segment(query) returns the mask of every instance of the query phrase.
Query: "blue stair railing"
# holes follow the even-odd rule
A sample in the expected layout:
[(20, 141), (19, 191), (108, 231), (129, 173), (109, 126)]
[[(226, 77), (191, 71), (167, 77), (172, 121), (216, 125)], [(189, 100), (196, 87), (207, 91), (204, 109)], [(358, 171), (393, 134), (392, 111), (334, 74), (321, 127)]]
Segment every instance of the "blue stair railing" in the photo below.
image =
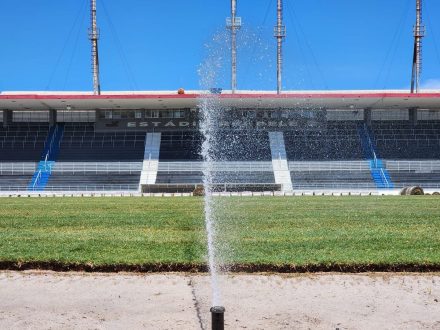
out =
[(50, 129), (45, 145), (40, 162), (39, 162), (36, 170), (28, 186), (28, 191), (44, 191), (48, 181), (52, 173), (52, 169), (55, 164), (57, 158), (60, 150), (60, 146), (64, 131), (64, 124), (58, 124)]
[(394, 188), (394, 185), (389, 174), (387, 170), (384, 166), (382, 159), (379, 158), (375, 144), (372, 138), (372, 133), (364, 122), (358, 125), (358, 132), (360, 136), (364, 155), (369, 161), (371, 176), (376, 185), (377, 188)]

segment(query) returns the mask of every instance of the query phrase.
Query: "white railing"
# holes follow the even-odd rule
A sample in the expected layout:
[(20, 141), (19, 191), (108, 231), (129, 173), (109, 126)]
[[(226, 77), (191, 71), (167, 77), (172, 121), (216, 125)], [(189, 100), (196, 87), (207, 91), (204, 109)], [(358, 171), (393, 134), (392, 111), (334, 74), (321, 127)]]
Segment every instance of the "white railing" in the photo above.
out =
[(383, 168), (380, 168), (380, 173), (383, 180), (383, 182), (385, 182), (387, 188), (391, 187), (390, 186), (389, 181), (388, 181), (384, 172)]
[(372, 183), (341, 183), (321, 182), (307, 183), (307, 184), (295, 181), (293, 181), (293, 189), (368, 189), (377, 189), (377, 188), (376, 184)]
[(35, 173), (37, 166), (38, 163), (34, 162), (0, 162), (0, 175), (26, 175)]
[(419, 160), (421, 161), (413, 160), (384, 160), (384, 164), (387, 169), (392, 171), (405, 172), (431, 173), (436, 171), (440, 171), (440, 160)]
[[(103, 191), (107, 192), (116, 191), (138, 191), (138, 184), (110, 184), (106, 185), (86, 185), (76, 186), (72, 185), (56, 186), (46, 186), (43, 193), (52, 192), (56, 192), (73, 191), (77, 192), (88, 191), (86, 192)], [(15, 192), (28, 192), (29, 188), (26, 186), (4, 185), (0, 185), (0, 191)]]
[(373, 155), (373, 159), (375, 167), (377, 168), (377, 157), (376, 153), (374, 149), (374, 146), (371, 140), (370, 134), (369, 133), (368, 128), (366, 123), (364, 123), (364, 132), (367, 138), (368, 138), (368, 142), (370, 150), (371, 151)]
[(47, 153), (45, 158), (44, 165), (44, 170), (47, 172), (52, 173), (52, 168), (53, 166), (50, 162), (48, 165), (48, 161), (49, 153)]
[(72, 185), (54, 186), (45, 186), (45, 192), (50, 191), (138, 191), (138, 184), (97, 184), (95, 185), (80, 185), (76, 186)]
[(130, 174), (140, 172), (142, 169), (142, 162), (56, 162), (52, 169), (52, 173), (56, 173), (60, 174), (69, 173), (69, 174), (76, 173), (99, 173), (103, 174), (108, 173), (128, 173)]
[[(88, 192), (103, 191), (107, 192), (128, 191), (138, 191), (139, 185), (137, 184), (111, 184), (107, 185), (80, 185), (82, 186), (67, 185), (52, 187), (54, 186), (46, 186), (43, 193), (52, 192), (66, 192), (70, 191), (75, 192)], [(368, 189), (377, 190), (376, 185), (371, 183), (349, 183), (345, 184), (331, 183), (314, 183), (302, 184), (297, 182), (293, 182), (293, 188), (294, 190), (345, 189)], [(440, 183), (430, 182), (399, 182), (395, 183), (394, 189), (400, 189), (404, 187), (420, 185), (425, 189), (440, 189)], [(0, 182), (0, 191), (7, 192), (21, 192), (25, 193), (29, 192), (29, 186), (9, 185), (2, 185)], [(157, 186), (181, 187), (194, 186), (200, 184), (158, 184)], [(241, 187), (249, 185), (254, 187), (261, 185), (253, 183), (248, 184), (242, 183), (240, 184), (227, 184), (227, 187)], [(261, 184), (262, 187), (276, 186), (276, 184)]]
[(316, 171), (370, 171), (370, 169), (368, 161), (363, 160), (359, 161), (288, 161), (289, 171), (311, 172)]
[[(44, 164), (46, 172), (49, 167), (49, 170), (50, 174), (52, 170), (52, 166), (50, 163), (48, 166), (48, 160), (52, 152), (52, 150), (56, 135), (57, 135), (59, 127), (60, 126), (56, 125), (51, 139), (47, 153), (46, 152), (44, 163)], [(60, 148), (60, 145), (62, 140), (62, 136), (61, 136), (58, 143), (58, 148)]]
[(41, 178), (42, 174), (42, 172), (43, 171), (39, 170), (37, 176), (34, 181), (33, 186), (32, 188), (35, 189), (35, 187), (38, 183)]
[[(142, 170), (142, 161), (137, 162), (57, 162), (52, 169), (53, 172), (61, 173), (94, 172), (116, 173), (121, 172), (137, 172)], [(362, 171), (369, 170), (369, 166), (368, 161), (288, 161), (289, 171)], [(413, 172), (428, 173), (440, 171), (440, 160), (383, 160), (384, 169), (400, 172)], [(219, 171), (273, 171), (271, 162), (219, 162), (214, 164), (214, 170)], [(38, 162), (0, 162), (0, 175), (26, 175), (36, 173)], [(194, 172), (203, 171), (203, 162), (159, 162), (159, 171), (171, 172), (176, 171), (190, 171)]]
[[(267, 162), (263, 161), (259, 162), (228, 162), (213, 162), (210, 168), (212, 171), (231, 172), (272, 172), (273, 170), (272, 162)], [(203, 162), (159, 162), (158, 172), (202, 172), (204, 168)]]
[[(45, 163), (47, 163), (47, 161), (50, 156), (52, 150), (53, 144), (55, 137), (56, 134), (58, 129), (58, 126), (56, 126), (49, 142), (48, 149), (45, 156)], [(45, 146), (46, 148), (46, 144), (45, 142)]]
[[(283, 188), (282, 184), (270, 183), (244, 183), (213, 183), (209, 186), (215, 191), (223, 190), (224, 191), (237, 189), (241, 190), (246, 189), (262, 191), (268, 191), (279, 190)], [(151, 185), (142, 185), (148, 188), (146, 190), (153, 190), (157, 191), (162, 189), (167, 190), (165, 189), (181, 190), (183, 189), (188, 190), (192, 190), (199, 186), (203, 186), (203, 183), (180, 183), (176, 184), (170, 183), (162, 183)], [(257, 188), (256, 190), (253, 188)]]

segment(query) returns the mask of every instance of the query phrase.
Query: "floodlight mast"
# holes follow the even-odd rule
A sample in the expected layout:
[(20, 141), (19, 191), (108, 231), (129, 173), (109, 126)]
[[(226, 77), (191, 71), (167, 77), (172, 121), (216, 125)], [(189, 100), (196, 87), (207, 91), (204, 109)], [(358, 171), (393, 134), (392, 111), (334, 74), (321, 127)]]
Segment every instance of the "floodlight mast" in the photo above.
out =
[(282, 66), (283, 62), (282, 49), (282, 44), (286, 36), (286, 29), (283, 23), (283, 4), (282, 0), (277, 0), (277, 24), (274, 29), (274, 36), (277, 40), (277, 94), (280, 94), (282, 89)]
[(420, 81), (422, 69), (422, 39), (425, 35), (425, 27), (422, 22), (422, 0), (416, 0), (416, 23), (414, 27), (414, 42), (413, 59), (412, 68), (411, 89), (411, 93), (419, 93)]
[(89, 29), (89, 38), (91, 42), (91, 55), (92, 63), (93, 85), (93, 90), (95, 95), (100, 95), (101, 93), (100, 79), (99, 70), (99, 57), (98, 48), (99, 30), (97, 26), (96, 13), (97, 11), (96, 0), (90, 0), (91, 10), (91, 26)]
[(231, 32), (231, 89), (232, 93), (235, 93), (237, 86), (237, 32), (241, 27), (241, 18), (236, 16), (237, 10), (237, 0), (231, 0), (231, 17), (226, 19), (226, 23), (227, 27)]

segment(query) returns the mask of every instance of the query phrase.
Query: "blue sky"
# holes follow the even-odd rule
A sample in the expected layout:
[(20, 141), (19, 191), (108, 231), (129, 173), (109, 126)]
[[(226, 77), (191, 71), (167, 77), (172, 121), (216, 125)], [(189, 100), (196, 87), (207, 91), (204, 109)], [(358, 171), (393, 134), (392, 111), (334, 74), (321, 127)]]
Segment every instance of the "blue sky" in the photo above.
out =
[[(283, 88), (291, 90), (312, 89), (395, 89), (408, 88), (410, 79), (413, 41), (412, 28), (415, 18), (415, 0), (285, 0), (285, 21), (288, 37), (284, 45), (284, 71)], [(100, 45), (101, 83), (103, 90), (153, 90), (198, 89), (200, 80), (197, 72), (202, 62), (213, 56), (220, 58), (219, 78), (215, 85), (226, 89), (230, 87), (228, 38), (224, 25), (230, 10), (229, 0), (160, 0), (98, 0), (98, 23), (101, 33)], [(92, 90), (90, 46), (87, 36), (89, 21), (89, 0), (37, 0), (26, 1), (0, 0), (0, 20), (2, 50), (0, 54), (0, 90)], [(272, 35), (276, 17), (276, 0), (238, 0), (238, 12), (244, 24), (239, 36), (238, 89), (257, 89), (272, 90), (276, 88), (275, 40)], [(436, 0), (425, 0), (424, 14), (427, 36), (424, 40), (424, 66), (422, 80), (423, 86), (440, 87), (440, 2)]]

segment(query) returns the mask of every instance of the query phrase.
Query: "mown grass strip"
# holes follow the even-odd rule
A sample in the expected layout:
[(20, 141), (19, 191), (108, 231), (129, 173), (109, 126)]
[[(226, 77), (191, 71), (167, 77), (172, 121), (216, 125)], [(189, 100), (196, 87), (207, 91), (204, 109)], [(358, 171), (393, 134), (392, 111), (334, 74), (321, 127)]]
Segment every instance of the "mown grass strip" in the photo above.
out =
[[(218, 249), (223, 263), (231, 265), (229, 269), (239, 271), (253, 270), (260, 271), (331, 270), (405, 270), (434, 271), (440, 268), (440, 199), (433, 196), (391, 197), (317, 197), (294, 197), (218, 198), (216, 205), (217, 213)], [(41, 198), (17, 199), (0, 199), (0, 269), (25, 267), (38, 268), (62, 268), (93, 270), (117, 269), (148, 271), (158, 269), (202, 271), (206, 269), (206, 253), (203, 214), (203, 200), (199, 198)]]

